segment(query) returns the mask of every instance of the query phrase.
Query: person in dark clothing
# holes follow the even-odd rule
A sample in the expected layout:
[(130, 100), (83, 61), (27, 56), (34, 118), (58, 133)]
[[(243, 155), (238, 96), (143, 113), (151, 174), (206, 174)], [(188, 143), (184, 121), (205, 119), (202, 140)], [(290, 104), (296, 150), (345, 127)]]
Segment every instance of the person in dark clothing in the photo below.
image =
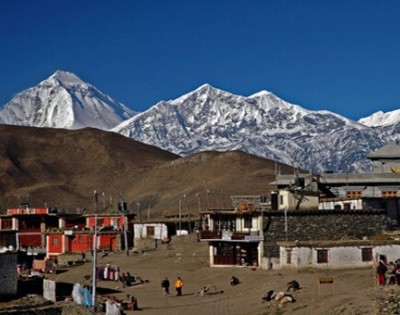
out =
[(385, 263), (381, 260), (378, 264), (377, 269), (378, 285), (380, 286), (384, 286), (386, 283), (386, 277), (387, 267)]
[(287, 291), (291, 291), (289, 290), (293, 289), (293, 291), (296, 291), (300, 289), (300, 284), (295, 280), (290, 281), (287, 285), (288, 285)]
[(138, 305), (138, 301), (137, 300), (133, 295), (129, 294), (127, 296), (129, 305), (129, 309), (134, 310), (141, 310)]
[(269, 302), (270, 302), (275, 298), (275, 294), (274, 290), (269, 290), (262, 298), (262, 302), (266, 301)]
[(132, 285), (132, 283), (134, 280), (130, 273), (128, 271), (126, 274), (125, 283), (126, 281), (126, 286), (128, 286), (128, 287)]
[(161, 284), (161, 288), (162, 286), (164, 296), (169, 296), (169, 291), (170, 283), (168, 278), (166, 277), (162, 280)]
[(234, 286), (240, 283), (239, 279), (237, 277), (233, 276), (232, 277), (230, 281), (231, 286)]

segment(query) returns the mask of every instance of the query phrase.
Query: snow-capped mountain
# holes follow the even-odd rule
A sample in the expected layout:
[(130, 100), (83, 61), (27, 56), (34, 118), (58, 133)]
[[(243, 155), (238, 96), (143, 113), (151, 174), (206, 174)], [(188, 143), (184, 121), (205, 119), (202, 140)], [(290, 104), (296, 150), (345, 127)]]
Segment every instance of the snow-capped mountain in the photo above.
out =
[(362, 118), (357, 121), (367, 126), (374, 127), (388, 126), (392, 126), (400, 123), (400, 109), (388, 112), (385, 113), (381, 111), (379, 111), (367, 117)]
[(202, 151), (218, 151), (239, 150), (315, 172), (332, 171), (369, 171), (371, 166), (365, 156), (388, 142), (400, 140), (400, 110), (384, 114), (379, 112), (356, 122), (329, 111), (311, 111), (285, 101), (270, 92), (262, 91), (247, 97), (232, 94), (205, 84), (197, 89), (174, 100), (161, 101), (146, 111), (138, 114), (83, 81), (71, 73), (58, 71), (37, 86), (20, 93), (4, 106), (0, 111), (0, 123), (7, 124), (74, 129), (86, 127), (91, 127), (116, 132), (144, 143), (153, 145), (177, 154), (186, 155)]
[(226, 151), (231, 150), (241, 150), (255, 155), (273, 159), (291, 165), (317, 172), (329, 170), (338, 171), (365, 171), (370, 169), (370, 164), (365, 159), (366, 155), (382, 145), (388, 140), (377, 130), (328, 111), (311, 111), (284, 101), (270, 92), (263, 91), (248, 97), (234, 95), (206, 84), (193, 91), (174, 100), (160, 102), (148, 110), (122, 123), (111, 130), (145, 143), (154, 145), (177, 154), (186, 155), (201, 151), (210, 150)]
[(57, 70), (54, 74), (34, 87), (28, 89), (18, 94), (0, 109), (0, 123), (6, 124), (41, 127), (48, 127), (72, 129), (77, 129), (87, 127), (92, 127), (104, 130), (107, 130), (119, 124), (123, 121), (135, 115), (134, 111), (113, 99), (109, 96), (103, 93), (93, 86), (83, 81), (72, 73)]

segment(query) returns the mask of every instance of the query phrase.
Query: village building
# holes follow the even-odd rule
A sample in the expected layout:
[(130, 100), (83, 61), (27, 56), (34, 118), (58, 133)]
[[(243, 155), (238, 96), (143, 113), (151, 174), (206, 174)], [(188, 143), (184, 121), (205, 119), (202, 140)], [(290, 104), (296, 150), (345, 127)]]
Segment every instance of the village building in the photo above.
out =
[(45, 237), (45, 233), (48, 228), (54, 228), (58, 226), (58, 220), (56, 212), (53, 208), (29, 208), (27, 204), (26, 207), (8, 209), (6, 214), (0, 216), (0, 232), (8, 238), (1, 241), (6, 242), (13, 246), (17, 249), (33, 256), (45, 254), (45, 246), (46, 242)]
[(334, 241), (290, 241), (292, 242), (281, 241), (276, 243), (280, 246), (280, 267), (286, 268), (303, 269), (309, 268), (328, 269), (354, 268), (367, 267), (373, 267), (375, 262), (380, 260), (378, 257), (384, 256), (387, 262), (394, 262), (400, 258), (400, 240), (336, 240)]
[(306, 267), (329, 267), (336, 268), (359, 267), (373, 265), (376, 254), (383, 254), (394, 260), (400, 258), (400, 247), (398, 241), (373, 241), (374, 236), (379, 235), (400, 225), (400, 148), (395, 143), (390, 143), (367, 156), (371, 161), (372, 173), (330, 173), (318, 175), (304, 173), (288, 174), (277, 174), (275, 182), (270, 184), (278, 188), (270, 193), (270, 201), (266, 202), (259, 196), (240, 196), (232, 197), (234, 207), (227, 209), (209, 209), (201, 213), (204, 224), (200, 234), (200, 240), (208, 242), (210, 254), (210, 266), (249, 266), (256, 265), (265, 269), (287, 267), (301, 268)]
[(83, 253), (93, 251), (94, 241), (94, 228), (96, 223), (95, 218), (97, 217), (98, 238), (97, 239), (98, 250), (109, 251), (115, 251), (123, 249), (125, 245), (124, 237), (126, 232), (128, 248), (133, 246), (133, 233), (128, 224), (125, 232), (124, 227), (124, 222), (135, 218), (135, 214), (124, 214), (120, 213), (108, 214), (84, 214), (60, 213), (54, 208), (29, 208), (28, 204), (20, 208), (8, 209), (6, 214), (0, 215), (0, 249), (8, 250), (10, 248), (23, 252), (28, 257), (23, 260), (29, 268), (33, 266), (35, 257), (41, 260), (50, 258), (56, 262), (59, 255), (66, 253)]
[[(57, 256), (66, 253), (81, 253), (92, 252), (94, 245), (94, 230), (97, 217), (97, 226), (98, 230), (97, 237), (97, 249), (104, 251), (118, 251), (123, 249), (124, 243), (124, 222), (125, 216), (121, 214), (84, 214), (86, 215), (62, 216), (59, 217), (59, 227), (46, 231), (46, 257), (57, 261)], [(132, 233), (131, 229), (127, 228), (128, 242), (128, 247), (132, 245), (131, 237)], [(133, 219), (133, 214), (129, 216)]]
[[(342, 209), (346, 210), (361, 209), (383, 209), (387, 211), (387, 215), (399, 225), (400, 221), (400, 147), (394, 143), (390, 142), (376, 151), (371, 153), (367, 156), (371, 163), (371, 173), (325, 173), (317, 175), (302, 173), (294, 175), (292, 174), (277, 174), (275, 183), (270, 183), (277, 187), (276, 205), (275, 209), (307, 209), (308, 201), (311, 199), (309, 195), (314, 192), (319, 194), (318, 208), (322, 210), (329, 209)], [(293, 207), (294, 203), (298, 207)]]
[(168, 228), (166, 224), (164, 223), (135, 223), (133, 224), (134, 234), (134, 241), (137, 239), (146, 238), (150, 238), (155, 240), (164, 241), (164, 242), (168, 241)]
[(299, 268), (307, 266), (320, 267), (344, 267), (372, 265), (376, 253), (386, 253), (394, 260), (400, 259), (400, 254), (398, 241), (388, 241), (384, 244), (369, 239), (400, 225), (400, 151), (400, 147), (391, 142), (374, 152), (370, 153), (368, 157), (371, 161), (371, 173), (326, 173), (318, 175), (310, 174), (277, 174), (275, 182), (270, 184), (277, 186), (277, 190), (271, 193), (271, 210), (265, 212), (264, 216), (270, 223), (265, 231), (266, 245), (266, 251), (278, 266)]
[(233, 196), (232, 201), (233, 207), (228, 209), (210, 209), (202, 212), (203, 228), (200, 232), (200, 240), (208, 242), (209, 248), (210, 266), (260, 266), (264, 252), (263, 251), (263, 242), (264, 238), (263, 231), (263, 205), (261, 196)]

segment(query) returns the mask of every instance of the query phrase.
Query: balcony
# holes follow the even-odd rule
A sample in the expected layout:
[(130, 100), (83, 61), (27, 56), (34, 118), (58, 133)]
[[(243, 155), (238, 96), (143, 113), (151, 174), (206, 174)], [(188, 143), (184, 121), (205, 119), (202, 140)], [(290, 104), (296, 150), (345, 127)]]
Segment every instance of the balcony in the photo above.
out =
[(249, 232), (227, 231), (201, 231), (200, 233), (200, 237), (202, 241), (210, 240), (233, 241), (263, 241), (264, 237), (260, 232), (256, 231)]

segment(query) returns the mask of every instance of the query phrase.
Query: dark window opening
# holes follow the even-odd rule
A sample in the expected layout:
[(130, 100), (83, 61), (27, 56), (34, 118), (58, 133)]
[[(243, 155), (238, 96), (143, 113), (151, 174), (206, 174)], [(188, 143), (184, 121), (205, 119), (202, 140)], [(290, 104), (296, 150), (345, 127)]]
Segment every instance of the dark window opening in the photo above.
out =
[(292, 258), (291, 260), (292, 256), (292, 250), (290, 249), (289, 248), (286, 252), (286, 262), (287, 264), (291, 264), (292, 262)]
[(373, 259), (372, 248), (363, 248), (361, 249), (362, 255), (362, 259), (363, 263), (365, 261), (372, 261)]
[(320, 249), (322, 250), (317, 250), (317, 263), (328, 263), (328, 250), (322, 249), (324, 250)]

